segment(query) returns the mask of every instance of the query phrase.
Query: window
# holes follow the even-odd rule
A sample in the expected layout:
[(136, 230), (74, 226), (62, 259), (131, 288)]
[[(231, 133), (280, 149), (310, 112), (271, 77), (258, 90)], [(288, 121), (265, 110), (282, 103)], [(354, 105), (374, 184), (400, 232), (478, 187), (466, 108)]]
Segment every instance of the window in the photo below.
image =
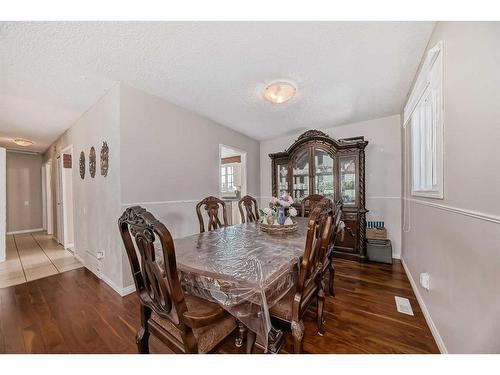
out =
[(234, 183), (234, 173), (233, 166), (221, 166), (221, 180), (222, 192), (232, 192), (235, 190)]
[(404, 114), (404, 127), (410, 126), (411, 180), (411, 195), (435, 198), (443, 198), (443, 114), (442, 83), (443, 70), (442, 65), (442, 41), (429, 50), (412, 92), (405, 107)]

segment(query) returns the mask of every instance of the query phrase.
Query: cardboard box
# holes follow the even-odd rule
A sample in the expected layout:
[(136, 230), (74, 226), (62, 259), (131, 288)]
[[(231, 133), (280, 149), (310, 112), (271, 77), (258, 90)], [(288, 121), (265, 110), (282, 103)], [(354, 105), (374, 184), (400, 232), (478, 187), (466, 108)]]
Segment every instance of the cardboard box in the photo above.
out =
[(366, 239), (387, 239), (387, 230), (384, 228), (366, 228)]

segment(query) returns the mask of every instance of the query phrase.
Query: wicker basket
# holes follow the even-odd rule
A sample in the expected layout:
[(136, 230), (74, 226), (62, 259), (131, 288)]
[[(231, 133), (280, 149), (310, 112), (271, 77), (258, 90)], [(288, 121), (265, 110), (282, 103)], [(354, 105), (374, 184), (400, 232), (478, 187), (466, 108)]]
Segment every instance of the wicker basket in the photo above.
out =
[(260, 223), (259, 224), (262, 231), (272, 234), (285, 234), (289, 233), (294, 232), (297, 230), (297, 223), (293, 221), (293, 224), (289, 225), (272, 225)]

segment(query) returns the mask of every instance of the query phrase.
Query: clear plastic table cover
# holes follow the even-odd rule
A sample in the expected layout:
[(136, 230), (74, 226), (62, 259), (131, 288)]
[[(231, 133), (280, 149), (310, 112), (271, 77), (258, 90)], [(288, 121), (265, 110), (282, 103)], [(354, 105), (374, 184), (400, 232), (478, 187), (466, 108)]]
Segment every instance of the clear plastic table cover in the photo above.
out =
[(282, 235), (270, 234), (261, 231), (257, 223), (248, 223), (224, 228), (175, 240), (177, 266), (179, 271), (183, 289), (185, 293), (215, 301), (250, 329), (257, 334), (257, 340), (267, 347), (271, 324), (269, 309), (295, 285), (300, 258), (304, 251), (307, 226), (307, 218), (296, 218), (299, 227), (296, 232)]

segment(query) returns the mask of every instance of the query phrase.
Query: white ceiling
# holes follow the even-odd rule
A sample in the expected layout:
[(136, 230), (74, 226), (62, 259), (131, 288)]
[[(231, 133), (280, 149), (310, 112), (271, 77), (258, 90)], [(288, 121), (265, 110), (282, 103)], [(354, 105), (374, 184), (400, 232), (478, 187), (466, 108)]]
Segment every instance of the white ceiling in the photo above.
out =
[[(308, 128), (322, 128), (394, 114), (399, 112), (433, 28), (432, 22), (123, 22), (2, 22), (0, 26), (0, 145), (12, 147), (11, 138), (22, 137), (34, 140), (36, 144), (31, 149), (43, 151), (109, 89), (120, 81), (164, 98), (259, 140), (266, 139)], [(277, 79), (291, 80), (298, 88), (297, 95), (287, 103), (275, 105), (263, 101), (261, 93), (266, 84)]]

